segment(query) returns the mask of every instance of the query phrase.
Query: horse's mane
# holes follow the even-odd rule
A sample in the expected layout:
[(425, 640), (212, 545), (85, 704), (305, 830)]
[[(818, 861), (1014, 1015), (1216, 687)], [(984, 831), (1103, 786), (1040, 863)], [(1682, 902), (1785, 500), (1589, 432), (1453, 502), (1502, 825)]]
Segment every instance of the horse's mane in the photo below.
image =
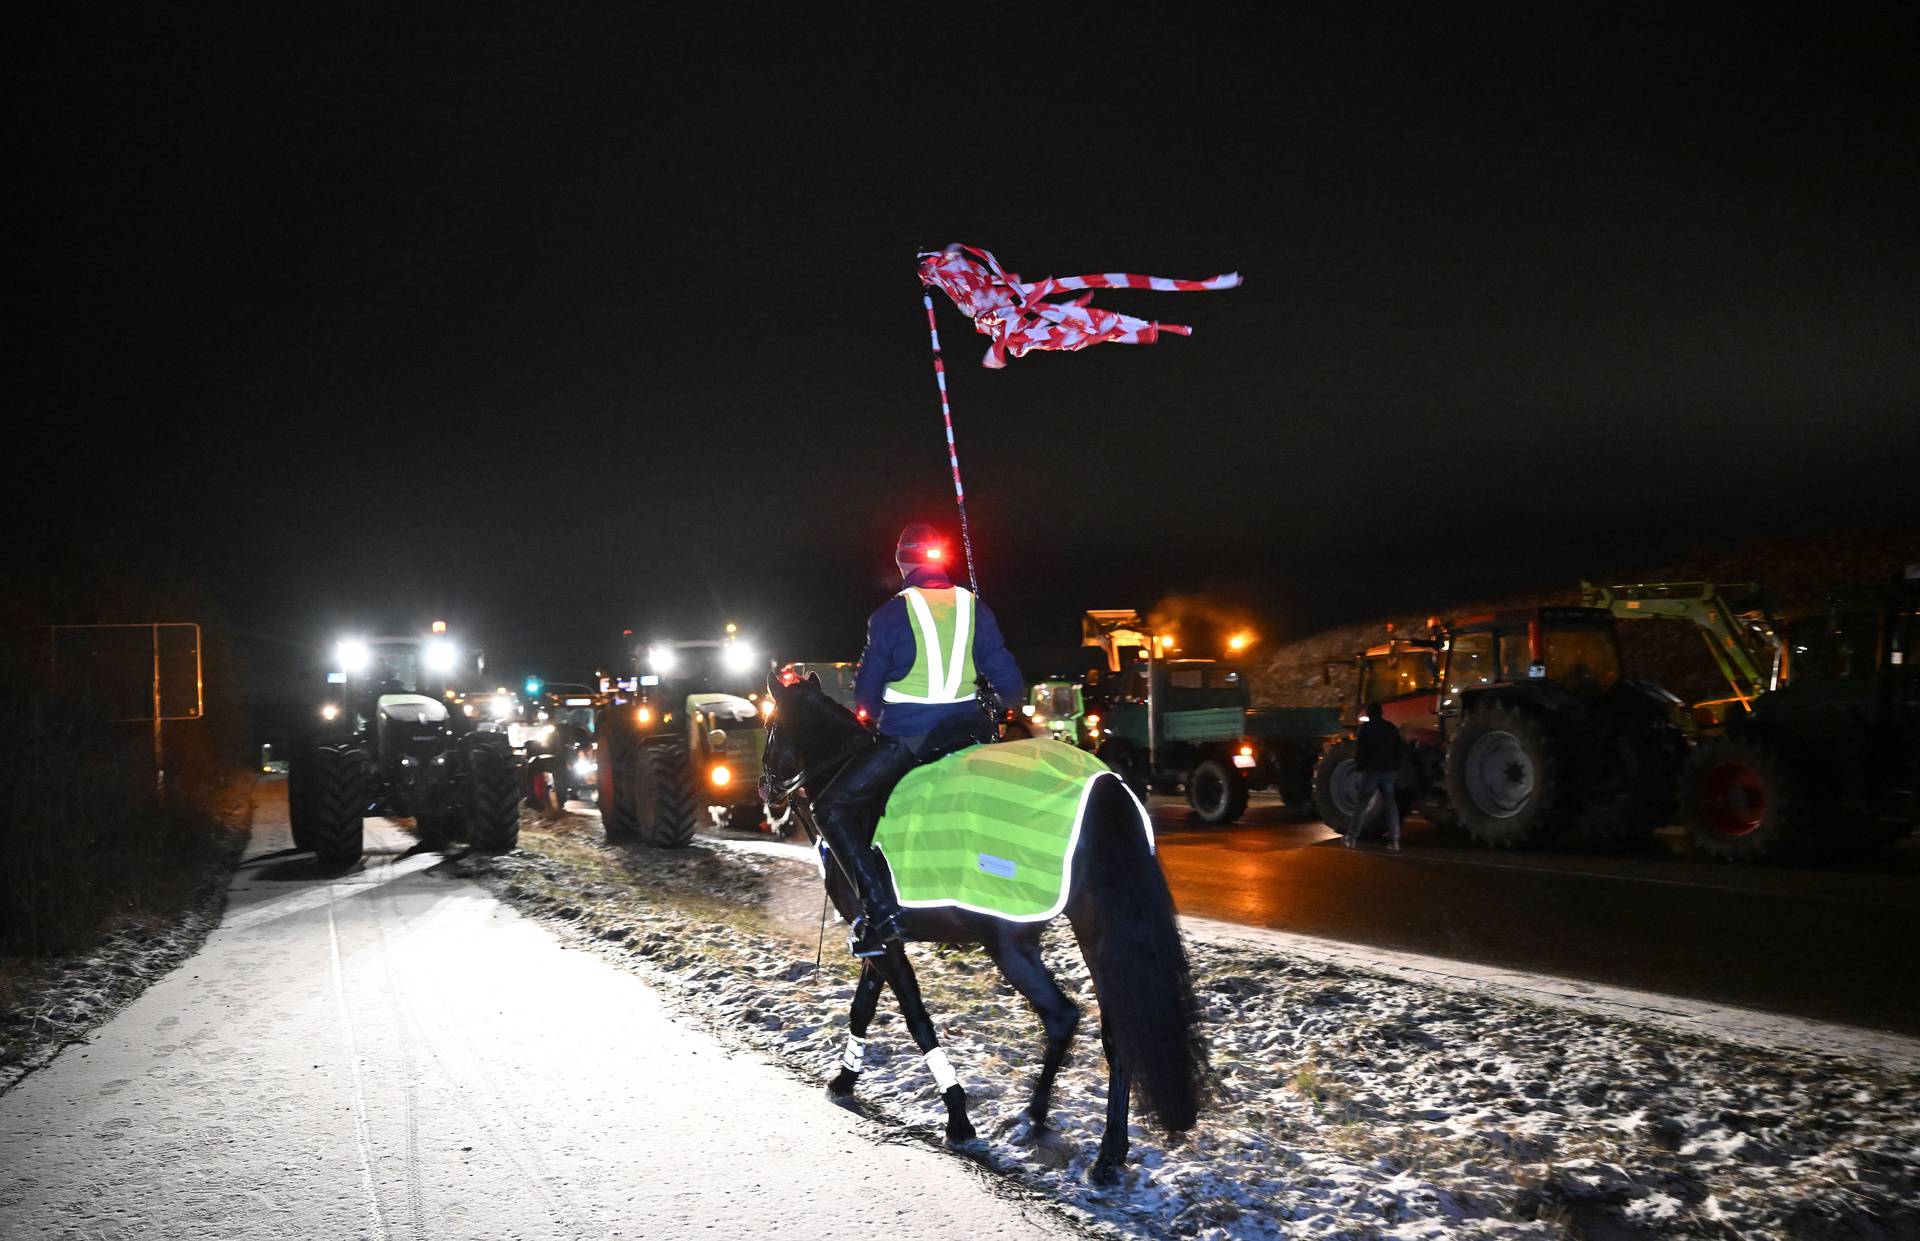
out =
[(800, 705), (806, 714), (806, 722), (800, 725), (809, 743), (825, 745), (837, 744), (841, 738), (865, 732), (864, 727), (852, 711), (828, 695), (821, 687), (810, 681), (801, 681), (793, 687), (797, 694), (789, 694), (783, 706)]

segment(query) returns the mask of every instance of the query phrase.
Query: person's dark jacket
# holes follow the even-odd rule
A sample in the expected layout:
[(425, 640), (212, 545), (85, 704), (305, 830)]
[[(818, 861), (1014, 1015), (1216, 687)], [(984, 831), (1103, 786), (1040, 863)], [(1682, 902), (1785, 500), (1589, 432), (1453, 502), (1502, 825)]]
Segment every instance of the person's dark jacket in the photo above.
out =
[[(855, 678), (855, 702), (885, 735), (907, 737), (924, 736), (945, 720), (978, 712), (973, 700), (954, 704), (884, 703), (886, 685), (903, 677), (914, 667), (918, 643), (905, 598), (895, 595), (874, 612), (868, 621), (868, 635)], [(972, 652), (976, 671), (985, 676), (1004, 704), (1017, 704), (1024, 699), (1023, 679), (1014, 658), (1008, 652), (992, 611), (976, 598)], [(926, 589), (948, 589), (952, 583), (939, 569), (923, 567), (913, 570), (905, 585)]]
[(1398, 728), (1385, 718), (1375, 718), (1363, 723), (1357, 732), (1355, 758), (1356, 767), (1363, 773), (1390, 774), (1398, 771), (1404, 743)]

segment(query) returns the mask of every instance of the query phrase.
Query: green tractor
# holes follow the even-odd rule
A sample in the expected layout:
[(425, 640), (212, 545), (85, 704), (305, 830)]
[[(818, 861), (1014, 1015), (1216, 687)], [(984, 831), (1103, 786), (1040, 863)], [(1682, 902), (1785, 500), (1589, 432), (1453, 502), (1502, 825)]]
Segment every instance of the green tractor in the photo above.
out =
[(1685, 752), (1676, 699), (1657, 686), (1623, 676), (1612, 615), (1603, 608), (1546, 607), (1470, 617), (1371, 649), (1355, 660), (1361, 672), (1348, 719), (1349, 736), (1327, 747), (1315, 773), (1316, 799), (1328, 824), (1343, 832), (1359, 812), (1352, 731), (1368, 704), (1380, 703), (1409, 746), (1398, 781), (1403, 808), (1417, 808), (1438, 825), (1460, 824), (1480, 843), (1503, 847), (1545, 843), (1621, 844), (1644, 838), (1672, 817), (1674, 780)]
[(366, 814), (411, 818), (422, 843), (438, 848), (463, 835), (475, 849), (497, 852), (513, 849), (518, 839), (519, 778), (509, 739), (489, 721), (477, 721), (449, 705), (460, 671), (479, 656), (464, 656), (437, 621), (431, 634), (342, 639), (335, 647), (320, 700), (300, 713), (289, 763), (289, 815), (295, 847), (313, 851), (324, 865), (343, 868), (361, 858)]
[(1770, 685), (1726, 720), (1720, 733), (1703, 738), (1686, 764), (1680, 787), (1681, 814), (1695, 847), (1715, 857), (1744, 861), (1776, 860), (1826, 851), (1855, 851), (1883, 847), (1912, 832), (1920, 820), (1920, 677), (1914, 668), (1916, 640), (1920, 638), (1920, 566), (1911, 566), (1901, 582), (1849, 591), (1829, 600), (1824, 611), (1786, 621)]
[(745, 642), (730, 636), (723, 640), (691, 640), (655, 643), (635, 657), (648, 671), (605, 681), (596, 720), (599, 807), (610, 840), (634, 839), (662, 849), (687, 846), (703, 821), (718, 827), (747, 828), (765, 826), (765, 809), (758, 796), (770, 699), (764, 693), (765, 667)]
[(1006, 725), (1004, 732), (1010, 739), (1035, 736), (1047, 737), (1090, 751), (1097, 751), (1102, 735), (1100, 713), (1089, 708), (1086, 686), (1079, 681), (1057, 677), (1036, 681), (1029, 688), (1029, 701), (1020, 708), (1020, 718)]

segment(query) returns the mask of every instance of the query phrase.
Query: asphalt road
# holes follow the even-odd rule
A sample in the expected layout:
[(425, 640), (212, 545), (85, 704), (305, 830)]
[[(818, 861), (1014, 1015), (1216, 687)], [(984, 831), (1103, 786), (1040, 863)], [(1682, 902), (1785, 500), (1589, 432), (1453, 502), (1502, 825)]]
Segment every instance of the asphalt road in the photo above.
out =
[(1400, 854), (1375, 841), (1351, 851), (1309, 811), (1288, 810), (1271, 798), (1257, 798), (1244, 821), (1228, 828), (1199, 825), (1177, 799), (1155, 797), (1152, 803), (1162, 860), (1183, 913), (1381, 947), (1574, 978), (1903, 1033), (1920, 1034), (1920, 971), (1913, 966), (1920, 937), (1920, 840), (1910, 839), (1891, 852), (1852, 864), (1794, 868), (1735, 866), (1688, 856), (1683, 834), (1670, 828), (1646, 850), (1631, 856), (1488, 850), (1458, 841), (1416, 818), (1407, 825)]

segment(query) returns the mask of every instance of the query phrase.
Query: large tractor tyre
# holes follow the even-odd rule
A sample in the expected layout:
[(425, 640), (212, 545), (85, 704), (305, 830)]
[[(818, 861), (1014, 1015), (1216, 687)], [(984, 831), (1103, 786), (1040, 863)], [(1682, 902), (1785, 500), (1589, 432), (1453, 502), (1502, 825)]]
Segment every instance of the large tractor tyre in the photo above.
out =
[(1562, 819), (1569, 772), (1559, 752), (1558, 740), (1546, 721), (1531, 711), (1507, 706), (1490, 706), (1468, 716), (1449, 745), (1445, 761), (1448, 801), (1467, 831), (1478, 843), (1498, 847), (1517, 847), (1549, 838)]
[(1145, 761), (1137, 756), (1132, 746), (1122, 740), (1110, 740), (1099, 746), (1095, 756), (1119, 776), (1141, 803), (1145, 804), (1149, 792)]
[(600, 811), (606, 840), (625, 841), (634, 839), (640, 831), (640, 747), (627, 721), (611, 710), (603, 716), (599, 734), (599, 759)]
[(1584, 782), (1585, 800), (1564, 838), (1569, 843), (1607, 847), (1643, 843), (1656, 831), (1674, 820), (1677, 810), (1678, 781), (1686, 757), (1685, 743), (1677, 727), (1661, 716), (1645, 712), (1617, 722), (1601, 734), (1588, 758), (1592, 765)]
[(1765, 738), (1754, 736), (1720, 736), (1701, 744), (1686, 763), (1680, 783), (1681, 816), (1694, 847), (1713, 858), (1746, 862), (1778, 860), (1810, 851), (1815, 843), (1812, 819), (1815, 804), (1796, 765), (1783, 749)]
[(358, 747), (349, 743), (316, 745), (309, 753), (310, 771), (301, 779), (305, 824), (299, 835), (324, 867), (347, 868), (361, 858), (364, 849), (363, 820), (368, 798), (368, 758)]
[(1249, 792), (1246, 780), (1228, 763), (1217, 758), (1207, 758), (1198, 763), (1186, 782), (1189, 806), (1201, 821), (1210, 825), (1221, 825), (1233, 823), (1243, 816), (1248, 806)]
[(519, 777), (508, 740), (498, 733), (473, 733), (462, 739), (468, 779), (467, 839), (474, 850), (503, 854), (516, 848), (520, 828), (519, 811)]
[(1313, 800), (1323, 822), (1337, 833), (1344, 834), (1348, 832), (1361, 809), (1359, 800), (1360, 772), (1356, 762), (1357, 742), (1351, 737), (1334, 742), (1325, 749), (1314, 769), (1312, 790)]
[(697, 813), (686, 751), (677, 744), (655, 744), (641, 748), (639, 767), (641, 776), (638, 804), (638, 832), (645, 843), (657, 848), (682, 848), (692, 843), (698, 824)]

